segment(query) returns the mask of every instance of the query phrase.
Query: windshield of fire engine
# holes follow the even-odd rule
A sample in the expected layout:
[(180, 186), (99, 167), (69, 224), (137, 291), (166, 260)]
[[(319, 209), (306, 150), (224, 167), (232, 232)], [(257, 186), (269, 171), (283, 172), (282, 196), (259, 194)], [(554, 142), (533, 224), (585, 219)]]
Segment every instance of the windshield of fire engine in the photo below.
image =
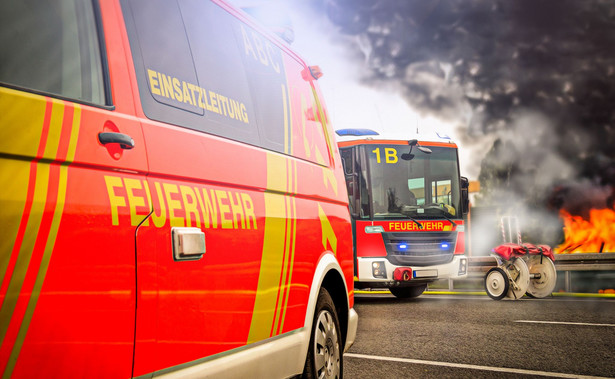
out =
[(374, 219), (395, 218), (408, 218), (419, 219), (442, 218), (454, 219), (461, 218), (459, 174), (456, 149), (443, 147), (430, 147), (432, 154), (425, 153), (414, 146), (410, 154), (410, 146), (404, 145), (372, 145), (366, 147), (367, 160), (369, 166), (372, 209)]

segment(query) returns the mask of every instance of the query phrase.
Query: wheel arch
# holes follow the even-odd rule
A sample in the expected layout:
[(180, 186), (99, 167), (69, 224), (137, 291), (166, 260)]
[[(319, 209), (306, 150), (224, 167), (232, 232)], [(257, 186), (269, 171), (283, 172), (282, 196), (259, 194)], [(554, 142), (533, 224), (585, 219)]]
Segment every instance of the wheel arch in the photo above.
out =
[(302, 351), (303, 356), (307, 356), (310, 335), (319, 292), (321, 288), (325, 288), (329, 293), (334, 302), (340, 326), (343, 346), (345, 345), (348, 333), (349, 313), (349, 307), (348, 288), (340, 265), (335, 256), (332, 252), (325, 252), (321, 257), (317, 264), (310, 289), (309, 300), (305, 318), (304, 327), (306, 331), (307, 340), (304, 341), (304, 345)]
[(338, 317), (339, 322), (342, 335), (342, 346), (345, 346), (348, 330), (348, 324), (349, 308), (348, 295), (346, 285), (341, 274), (334, 270), (329, 270), (326, 274), (321, 285), (321, 288), (325, 288), (329, 293), (334, 303)]

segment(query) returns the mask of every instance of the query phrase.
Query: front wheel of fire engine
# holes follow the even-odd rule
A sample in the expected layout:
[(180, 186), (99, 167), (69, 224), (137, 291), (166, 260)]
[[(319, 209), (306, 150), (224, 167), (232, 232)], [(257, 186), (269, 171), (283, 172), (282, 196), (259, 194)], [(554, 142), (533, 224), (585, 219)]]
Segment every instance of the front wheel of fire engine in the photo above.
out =
[(389, 289), (392, 294), (398, 298), (414, 298), (419, 296), (426, 290), (427, 284), (422, 285), (406, 287), (393, 287)]
[(311, 335), (304, 371), (302, 377), (308, 379), (316, 379), (329, 378), (338, 379), (343, 377), (343, 349), (338, 317), (333, 301), (327, 290), (322, 288), (319, 294), (314, 318), (312, 326)]
[(495, 300), (499, 300), (503, 299), (506, 295), (509, 289), (509, 281), (507, 276), (503, 269), (496, 267), (488, 271), (485, 277), (485, 289), (490, 298)]

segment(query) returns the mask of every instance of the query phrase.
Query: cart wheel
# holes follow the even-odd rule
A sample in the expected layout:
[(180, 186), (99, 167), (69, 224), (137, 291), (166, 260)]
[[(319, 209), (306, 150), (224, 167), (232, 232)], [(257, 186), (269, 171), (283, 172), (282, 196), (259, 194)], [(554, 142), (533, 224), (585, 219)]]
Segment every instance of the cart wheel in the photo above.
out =
[(523, 259), (517, 257), (512, 263), (513, 267), (507, 266), (510, 268), (508, 270), (511, 278), (514, 282), (517, 288), (511, 284), (506, 297), (515, 300), (521, 298), (526, 293), (530, 283), (529, 270), (527, 265)]
[(490, 298), (496, 300), (500, 300), (505, 297), (509, 289), (509, 280), (504, 270), (498, 267), (490, 269), (487, 273), (485, 277), (485, 289)]
[(536, 278), (530, 279), (530, 283), (526, 293), (532, 297), (543, 298), (551, 294), (555, 288), (557, 277), (557, 273), (553, 261), (548, 257), (537, 255), (533, 255), (529, 257), (527, 264), (530, 274), (540, 274), (540, 278)]

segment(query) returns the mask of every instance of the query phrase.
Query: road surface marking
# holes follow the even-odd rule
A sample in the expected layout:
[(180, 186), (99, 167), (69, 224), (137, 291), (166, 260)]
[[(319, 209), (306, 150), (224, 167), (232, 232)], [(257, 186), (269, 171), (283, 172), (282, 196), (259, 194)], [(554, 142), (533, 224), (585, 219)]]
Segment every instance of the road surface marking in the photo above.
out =
[(361, 354), (351, 353), (345, 353), (344, 357), (358, 358), (375, 360), (427, 365), (477, 370), (518, 374), (525, 375), (541, 376), (563, 378), (568, 378), (607, 379), (607, 377), (591, 376), (586, 376), (574, 374), (530, 370), (498, 367), (484, 366), (467, 364), (433, 361), (403, 358), (387, 357)]
[(615, 327), (615, 324), (607, 324), (589, 323), (567, 322), (546, 321), (528, 320), (515, 320), (515, 322), (520, 323), (527, 323), (548, 324), (570, 325), (583, 326), (589, 326), (610, 327)]

